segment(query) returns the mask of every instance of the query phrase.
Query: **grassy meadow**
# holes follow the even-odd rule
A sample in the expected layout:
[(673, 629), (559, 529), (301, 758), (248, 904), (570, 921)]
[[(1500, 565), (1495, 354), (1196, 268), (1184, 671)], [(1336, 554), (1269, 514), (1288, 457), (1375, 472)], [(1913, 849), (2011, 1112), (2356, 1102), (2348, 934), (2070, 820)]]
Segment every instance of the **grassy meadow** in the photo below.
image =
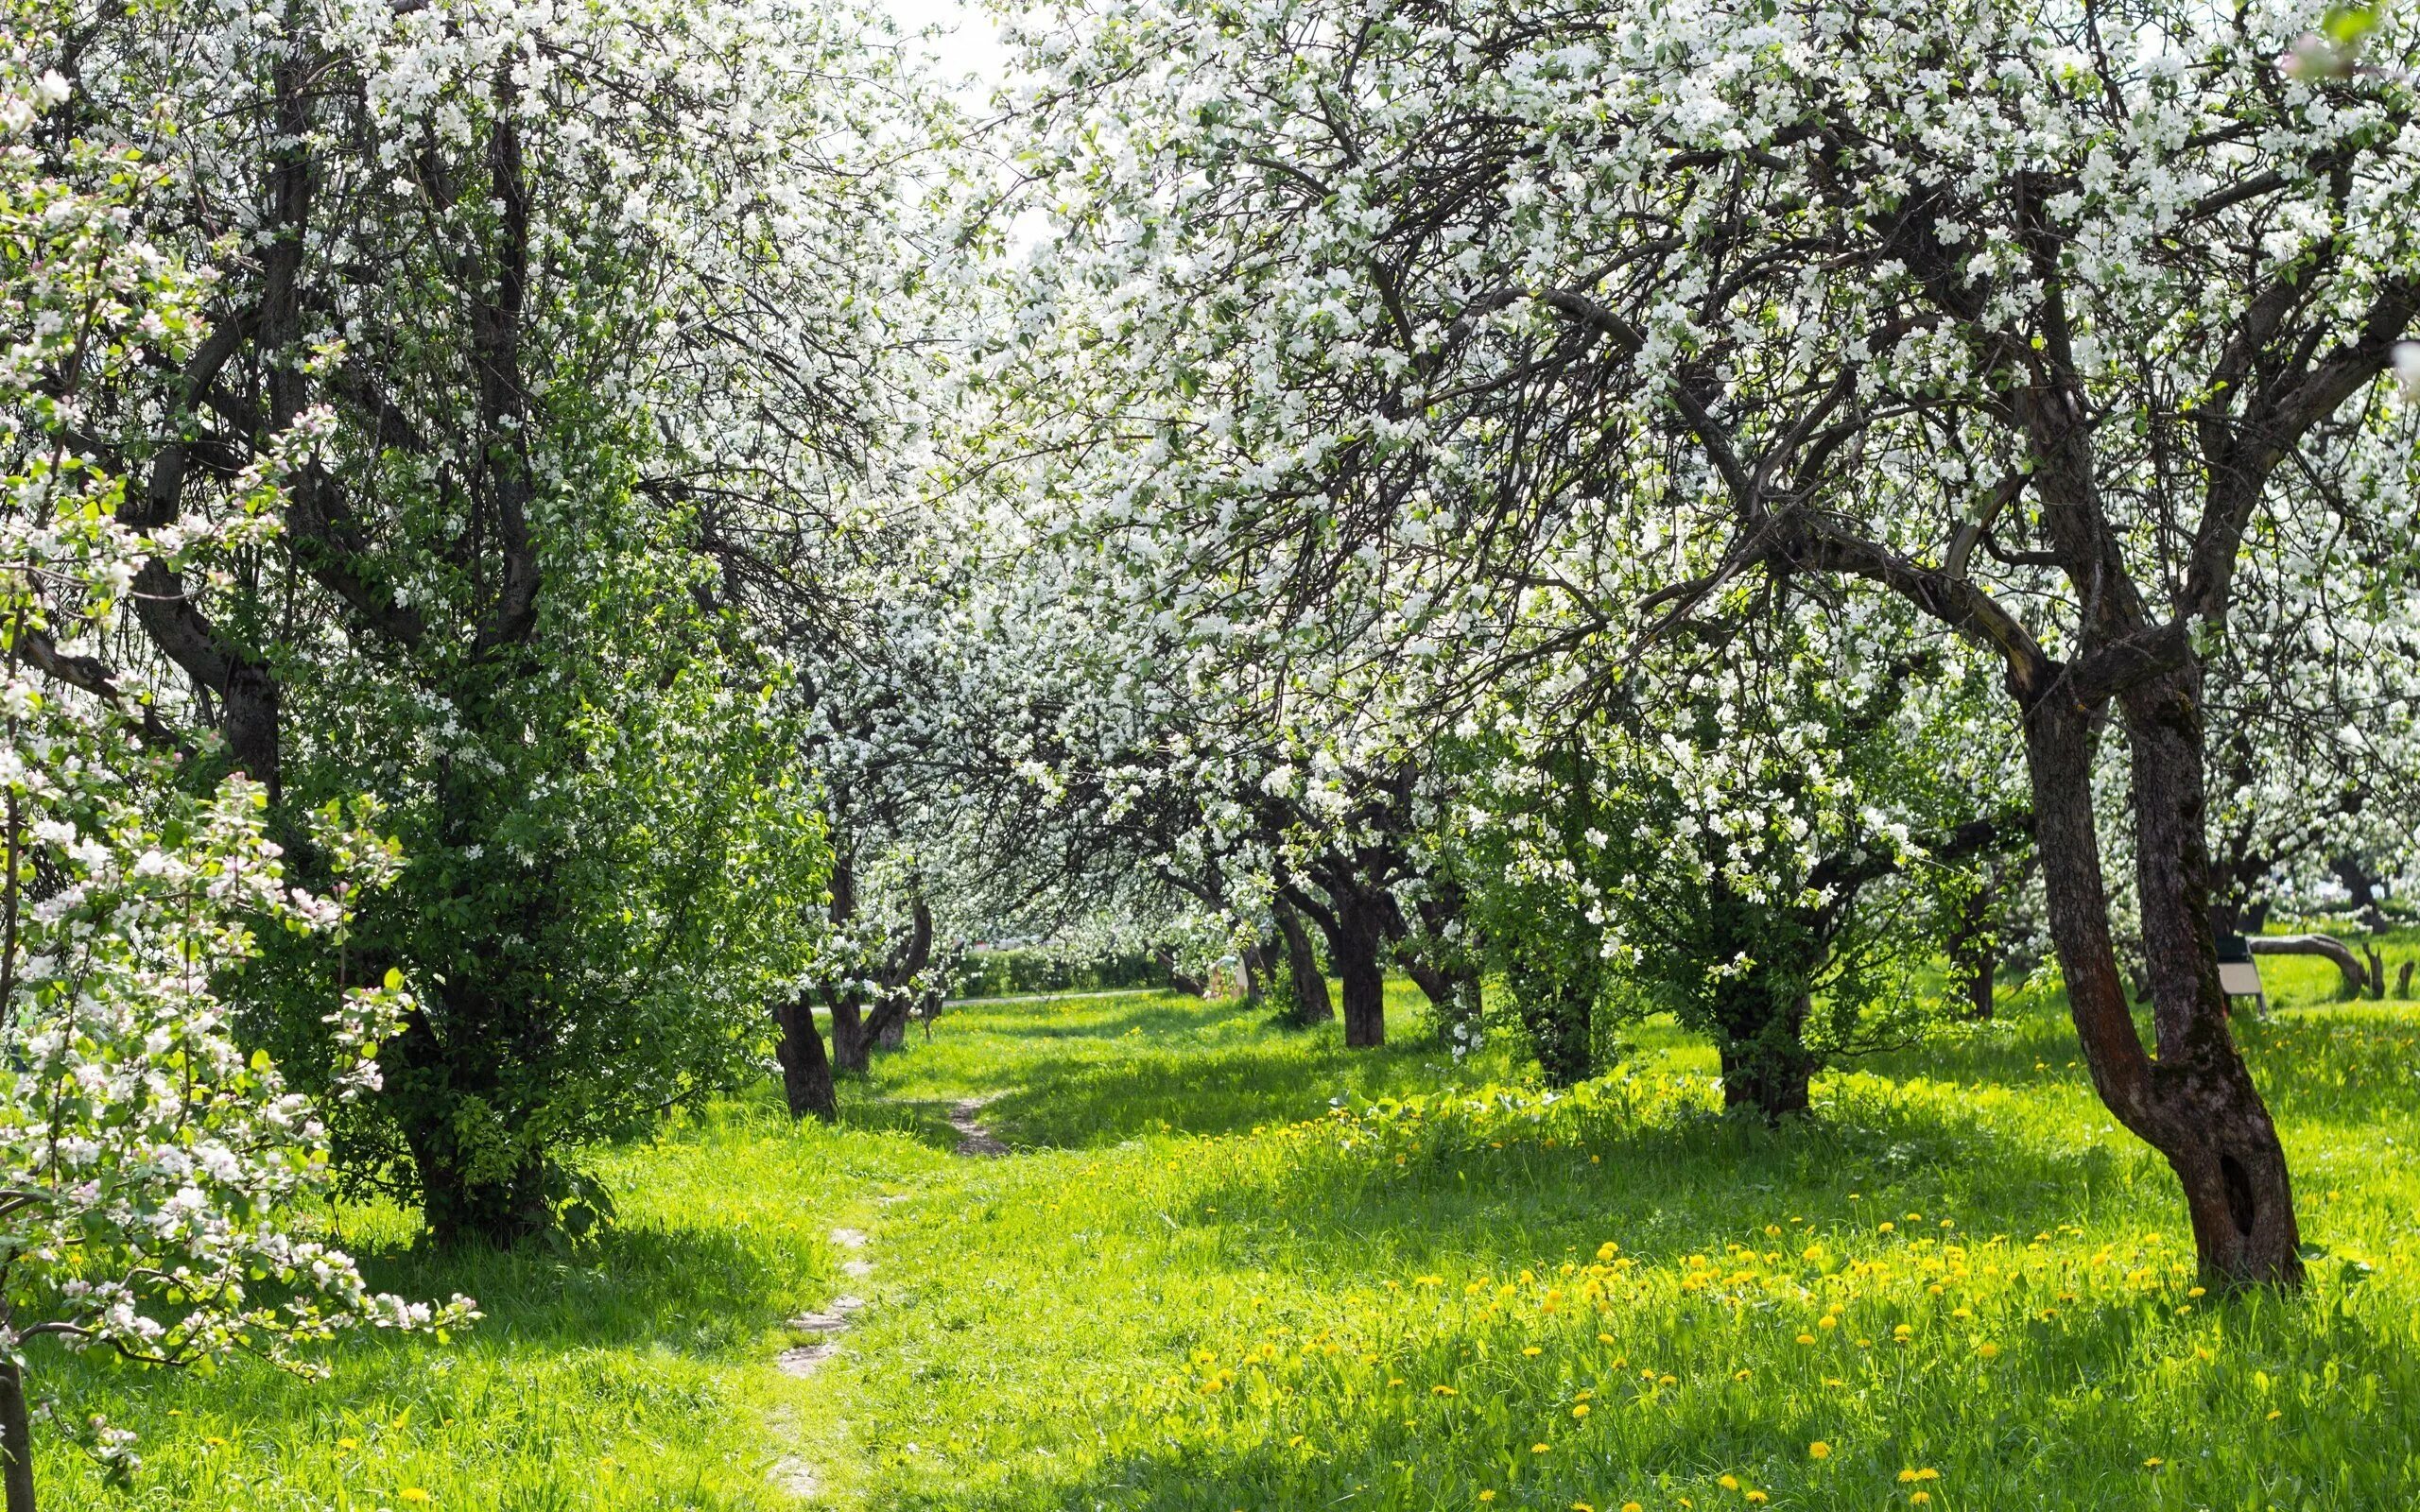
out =
[[(1417, 991), (1394, 988), (1389, 1050), (1347, 1055), (1335, 1028), (1294, 1033), (1247, 1010), (1159, 994), (958, 1008), (850, 1091), (841, 1128), (790, 1127), (766, 1091), (605, 1156), (623, 1225), (571, 1252), (432, 1257), (395, 1211), (347, 1210), (340, 1225), (382, 1288), (476, 1295), (488, 1318), (451, 1346), (362, 1339), (335, 1351), (333, 1380), (295, 1383), (251, 1367), (174, 1378), (41, 1355), (73, 1408), (140, 1431), (145, 1469), (113, 1486), (47, 1424), (46, 1504), (102, 1509), (1525, 1509), (2405, 1508), (2420, 1491), (2420, 1006), (2335, 1004), (2325, 962), (2266, 960), (2277, 1011), (2241, 1030), (2295, 1160), (2306, 1236), (2323, 1251), (2298, 1297), (2203, 1296), (2172, 1180), (2093, 1100), (2056, 1002), (2019, 997), (1997, 1021), (1829, 1074), (1810, 1125), (1776, 1132), (1720, 1116), (1707, 1047), (1652, 1023), (1625, 1069), (1564, 1097), (1522, 1090), (1508, 1059), (1453, 1065), (1418, 1037)], [(775, 1368), (789, 1318), (847, 1291), (867, 1298), (835, 1358), (803, 1381)], [(1012, 1158), (959, 1159), (950, 1110), (974, 1097)]]

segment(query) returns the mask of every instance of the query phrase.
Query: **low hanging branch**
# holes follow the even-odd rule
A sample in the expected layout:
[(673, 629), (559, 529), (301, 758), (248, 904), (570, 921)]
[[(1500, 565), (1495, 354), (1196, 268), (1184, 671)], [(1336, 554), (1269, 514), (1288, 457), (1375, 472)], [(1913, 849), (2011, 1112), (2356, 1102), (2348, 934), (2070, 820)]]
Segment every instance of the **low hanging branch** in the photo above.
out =
[(2321, 955), (2334, 962), (2342, 972), (2344, 989), (2353, 998), (2360, 999), (2371, 987), (2371, 975), (2350, 948), (2333, 936), (2322, 934), (2251, 937), (2247, 947), (2253, 955)]

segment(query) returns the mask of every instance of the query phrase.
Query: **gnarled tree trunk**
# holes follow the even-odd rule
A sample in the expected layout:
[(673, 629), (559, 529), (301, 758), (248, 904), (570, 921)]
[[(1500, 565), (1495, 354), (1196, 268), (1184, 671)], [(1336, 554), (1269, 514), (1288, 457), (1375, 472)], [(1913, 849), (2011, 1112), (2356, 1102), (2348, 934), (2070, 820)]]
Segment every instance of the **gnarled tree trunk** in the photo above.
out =
[(1327, 1022), (1335, 1018), (1335, 1010), (1313, 944), (1299, 914), (1281, 901), (1274, 909), (1275, 920), (1283, 940), (1294, 1000), (1293, 1022), (1305, 1025)]
[(811, 1115), (827, 1124), (837, 1122), (838, 1107), (832, 1066), (809, 1003), (802, 997), (778, 1005), (775, 1011), (781, 1034), (776, 1056), (782, 1068), (786, 1107), (794, 1120)]
[(1329, 938), (1340, 979), (1345, 1045), (1349, 1048), (1376, 1048), (1385, 1043), (1384, 982), (1380, 953), (1384, 938), (1384, 919), (1377, 905), (1356, 890), (1347, 890), (1337, 901), (1336, 926)]
[(2294, 1282), (2300, 1278), (2299, 1234), (2285, 1158), (2273, 1124), (2231, 1037), (2210, 925), (2198, 668), (2190, 666), (2140, 684), (2124, 696), (2125, 723), (2132, 749), (2139, 900), (2158, 1057), (2149, 1056), (2134, 1025), (2110, 934), (2090, 785), (2097, 719), (2048, 681), (2024, 711), (2028, 759), (2051, 926), (2080, 1040), (2098, 1093), (2120, 1123), (2162, 1153), (2183, 1184), (2203, 1271), (2221, 1282)]
[(854, 989), (832, 993), (827, 1003), (831, 1013), (831, 1061), (837, 1072), (846, 1074), (863, 1074), (869, 1072), (872, 1043), (861, 995)]

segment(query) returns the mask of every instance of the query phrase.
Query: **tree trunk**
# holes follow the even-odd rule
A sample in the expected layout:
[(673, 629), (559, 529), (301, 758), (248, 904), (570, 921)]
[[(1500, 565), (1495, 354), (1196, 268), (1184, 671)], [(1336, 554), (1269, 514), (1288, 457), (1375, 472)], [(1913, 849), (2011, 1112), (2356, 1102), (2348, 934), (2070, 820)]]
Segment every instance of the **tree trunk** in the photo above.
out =
[(2148, 1055), (2133, 1022), (2108, 927), (2109, 913), (2092, 803), (2096, 715), (2061, 696), (2056, 679), (2024, 711), (2028, 763), (2051, 926), (2084, 1059), (2098, 1092), (2116, 1119), (2166, 1157), (2183, 1185), (2204, 1275), (2224, 1283), (2295, 1283), (2300, 1280), (2299, 1235), (2284, 1153), (2270, 1116), (2230, 1037), (2210, 923), (2198, 668), (2188, 667), (2126, 695), (2138, 855), (2136, 878), (2159, 1059)]
[(1349, 1048), (1376, 1048), (1385, 1043), (1384, 983), (1379, 953), (1383, 939), (1383, 919), (1377, 907), (1356, 892), (1346, 892), (1336, 903), (1337, 929), (1330, 942), (1340, 978), (1345, 1045)]
[(1248, 1006), (1258, 1007), (1265, 998), (1266, 947), (1256, 942), (1242, 948), (1237, 954), (1242, 980), (1244, 1000)]
[(1594, 981), (1541, 972), (1532, 974), (1516, 1006), (1547, 1086), (1559, 1088), (1573, 1086), (1592, 1076)]
[[(1811, 1105), (1811, 1080), (1815, 1068), (1814, 1058), (1797, 1045), (1755, 1040), (1723, 1040), (1718, 1046), (1726, 1110), (1753, 1106), (1770, 1125), (1778, 1125), (1789, 1115), (1807, 1112)], [(1802, 1020), (1806, 1007), (1803, 1001), (1799, 1012)]]
[(424, 1142), (414, 1153), (422, 1188), (424, 1217), (434, 1243), (445, 1249), (475, 1243), (504, 1249), (546, 1231), (552, 1219), (545, 1190), (545, 1164), (542, 1157), (527, 1155), (505, 1179), (479, 1178), (452, 1152)]
[(0, 1489), (5, 1489), (5, 1512), (36, 1512), (35, 1486), (31, 1455), (31, 1420), (21, 1367), (12, 1362), (0, 1362)]
[(829, 1003), (832, 1019), (831, 1060), (836, 1071), (847, 1074), (865, 1074), (870, 1071), (871, 1039), (867, 1032), (860, 995), (853, 989), (833, 994)]
[(821, 1032), (814, 1022), (812, 1005), (803, 997), (780, 1005), (775, 1010), (781, 1035), (776, 1056), (782, 1068), (786, 1106), (794, 1121), (811, 1115), (827, 1125), (838, 1122), (837, 1094), (830, 1063)]
[(1405, 971), (1422, 990), (1441, 1015), (1450, 1015), (1457, 1011), (1462, 1000), (1461, 995), (1466, 979), (1463, 974), (1443, 970), (1416, 955), (1406, 955), (1399, 958)]
[(1208, 984), (1184, 973), (1179, 969), (1174, 952), (1165, 947), (1154, 951), (1155, 962), (1167, 976), (1171, 987), (1180, 993), (1206, 1000), (1210, 995)]
[(1995, 1007), (1994, 985), (1998, 960), (1997, 941), (1989, 924), (1993, 893), (1979, 882), (1975, 892), (1964, 901), (1946, 952), (1952, 970), (1964, 983), (1969, 1003), (1969, 1018), (1979, 1022), (1992, 1020)]
[(874, 1006), (868, 1018), (863, 1040), (871, 1045), (887, 1051), (900, 1049), (904, 1044), (907, 1022), (913, 1000), (904, 993), (894, 991)]
[(1772, 1125), (1790, 1114), (1806, 1112), (1811, 1105), (1811, 1080), (1819, 1063), (1804, 1043), (1803, 1030), (1812, 1005), (1808, 996), (1775, 979), (1768, 970), (1754, 969), (1744, 976), (1719, 984), (1715, 1019), (1721, 1030), (1717, 1042), (1726, 1109), (1753, 1107)]
[(1281, 901), (1273, 912), (1284, 944), (1294, 1000), (1293, 1022), (1305, 1025), (1328, 1022), (1335, 1018), (1335, 1009), (1311, 940), (1299, 914)]
[(2386, 929), (2388, 921), (2380, 907), (2377, 881), (2358, 858), (2346, 855), (2333, 858), (2329, 864), (2330, 869), (2347, 891), (2358, 919), (2363, 927), (2375, 931)]

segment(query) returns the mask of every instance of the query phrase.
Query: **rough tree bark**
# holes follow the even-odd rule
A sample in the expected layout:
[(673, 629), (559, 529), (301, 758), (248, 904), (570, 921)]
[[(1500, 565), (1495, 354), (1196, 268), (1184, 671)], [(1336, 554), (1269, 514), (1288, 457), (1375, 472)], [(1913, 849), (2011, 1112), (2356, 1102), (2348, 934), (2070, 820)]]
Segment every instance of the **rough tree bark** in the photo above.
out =
[(5, 1512), (35, 1512), (35, 1486), (31, 1457), (31, 1420), (21, 1367), (12, 1362), (0, 1362), (0, 1489), (5, 1489)]
[(786, 1101), (793, 1120), (812, 1116), (828, 1125), (838, 1121), (838, 1105), (832, 1065), (809, 1002), (804, 996), (777, 1005), (775, 1012), (781, 1034), (776, 1057), (782, 1068)]
[(1376, 902), (1349, 887), (1337, 900), (1330, 943), (1340, 979), (1345, 1046), (1349, 1048), (1377, 1048), (1385, 1043), (1384, 985), (1381, 951), (1385, 936), (1383, 916)]
[(1293, 1022), (1305, 1025), (1328, 1022), (1335, 1018), (1335, 1010), (1313, 944), (1299, 914), (1281, 901), (1274, 909), (1275, 920), (1283, 940), (1294, 999)]
[(863, 1074), (869, 1072), (872, 1042), (865, 1018), (862, 996), (853, 988), (828, 994), (827, 1005), (832, 1018), (830, 1057), (837, 1072), (846, 1074)]
[(2181, 1181), (2204, 1272), (2227, 1282), (2294, 1282), (2300, 1278), (2299, 1235), (2284, 1152), (2270, 1116), (2231, 1038), (2210, 927), (2198, 669), (2190, 666), (2146, 680), (2122, 696), (2133, 763), (2138, 891), (2158, 1057), (2147, 1054), (2132, 1019), (2112, 940), (2090, 791), (2096, 714), (2058, 690), (2056, 680), (2027, 702), (2025, 730), (2051, 932), (2060, 955), (2073, 1019), (2097, 1091), (2118, 1120), (2165, 1156)]
[(1557, 1088), (1574, 1086), (1594, 1074), (1593, 1016), (1595, 979), (1577, 979), (1563, 973), (1540, 972), (1517, 993), (1517, 1009), (1547, 1084)]

